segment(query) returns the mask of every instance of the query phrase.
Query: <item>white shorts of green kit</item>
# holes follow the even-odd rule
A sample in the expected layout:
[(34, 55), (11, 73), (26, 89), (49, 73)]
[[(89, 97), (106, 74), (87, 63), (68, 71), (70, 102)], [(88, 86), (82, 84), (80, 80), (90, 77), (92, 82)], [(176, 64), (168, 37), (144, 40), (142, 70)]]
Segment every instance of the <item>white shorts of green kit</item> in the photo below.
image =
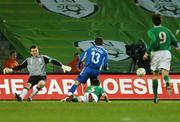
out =
[(157, 51), (151, 52), (151, 70), (153, 71), (162, 70), (160, 69), (165, 69), (169, 71), (170, 70), (171, 60), (171, 55), (170, 51), (166, 50), (160, 50), (162, 51)]
[[(83, 96), (79, 96), (79, 97), (82, 101), (83, 102), (88, 102), (89, 101), (88, 97), (89, 99), (88, 95), (89, 97), (89, 93), (85, 93)], [(98, 97), (93, 93), (91, 93), (94, 100), (93, 102), (98, 102)]]

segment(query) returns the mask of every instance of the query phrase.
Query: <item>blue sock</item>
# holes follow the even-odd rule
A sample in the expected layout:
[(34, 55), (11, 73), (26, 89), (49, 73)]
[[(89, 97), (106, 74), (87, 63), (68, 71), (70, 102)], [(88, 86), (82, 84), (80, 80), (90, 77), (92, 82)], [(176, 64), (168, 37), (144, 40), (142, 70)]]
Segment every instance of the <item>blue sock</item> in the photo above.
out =
[(75, 91), (77, 87), (78, 86), (74, 84), (71, 88), (70, 91), (73, 95)]

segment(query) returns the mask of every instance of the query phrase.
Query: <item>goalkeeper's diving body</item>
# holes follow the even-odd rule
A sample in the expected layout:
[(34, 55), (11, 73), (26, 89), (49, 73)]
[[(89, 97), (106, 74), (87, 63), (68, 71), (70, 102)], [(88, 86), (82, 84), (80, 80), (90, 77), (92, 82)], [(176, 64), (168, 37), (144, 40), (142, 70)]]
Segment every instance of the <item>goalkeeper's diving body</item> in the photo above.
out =
[(60, 66), (63, 70), (64, 72), (72, 70), (71, 69), (71, 67), (63, 65), (62, 63), (57, 60), (44, 55), (39, 55), (39, 51), (37, 46), (36, 45), (32, 45), (30, 48), (30, 52), (32, 56), (24, 60), (23, 63), (11, 69), (7, 68), (6, 68), (3, 70), (4, 74), (13, 72), (14, 71), (20, 70), (24, 68), (27, 68), (30, 76), (27, 82), (25, 87), (23, 89), (20, 95), (19, 96), (16, 92), (15, 94), (16, 100), (20, 102), (23, 101), (23, 100), (27, 94), (29, 90), (30, 89), (35, 85), (37, 84), (37, 87), (35, 89), (28, 98), (27, 100), (30, 101), (32, 101), (32, 97), (38, 93), (45, 85), (46, 81), (46, 72), (45, 68), (47, 63), (51, 63), (55, 65)]

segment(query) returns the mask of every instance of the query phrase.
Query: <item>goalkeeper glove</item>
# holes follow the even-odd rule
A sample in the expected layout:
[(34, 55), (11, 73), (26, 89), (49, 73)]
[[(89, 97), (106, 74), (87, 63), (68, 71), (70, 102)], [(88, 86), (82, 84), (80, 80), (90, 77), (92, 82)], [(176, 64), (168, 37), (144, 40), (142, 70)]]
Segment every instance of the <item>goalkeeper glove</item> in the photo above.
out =
[(65, 73), (66, 71), (70, 72), (72, 68), (68, 66), (62, 65), (62, 67), (61, 67)]
[(4, 68), (3, 70), (3, 74), (12, 73), (14, 71), (10, 68)]

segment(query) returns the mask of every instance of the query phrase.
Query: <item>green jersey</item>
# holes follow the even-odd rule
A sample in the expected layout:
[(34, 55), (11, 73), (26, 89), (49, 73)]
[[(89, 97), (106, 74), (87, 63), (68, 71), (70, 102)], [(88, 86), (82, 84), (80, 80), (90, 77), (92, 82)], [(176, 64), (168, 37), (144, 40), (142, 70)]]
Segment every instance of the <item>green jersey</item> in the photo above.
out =
[(86, 93), (93, 93), (98, 97), (98, 101), (99, 101), (101, 96), (102, 96), (103, 93), (105, 93), (105, 90), (102, 88), (98, 86), (88, 86), (86, 89)]
[(168, 50), (170, 51), (171, 49), (171, 45), (175, 45), (173, 46), (177, 47), (177, 40), (174, 35), (168, 28), (161, 26), (154, 26), (156, 27), (152, 28), (148, 31), (148, 35), (151, 40), (150, 46), (148, 48), (147, 53), (150, 54), (152, 50), (153, 51), (166, 50)]

